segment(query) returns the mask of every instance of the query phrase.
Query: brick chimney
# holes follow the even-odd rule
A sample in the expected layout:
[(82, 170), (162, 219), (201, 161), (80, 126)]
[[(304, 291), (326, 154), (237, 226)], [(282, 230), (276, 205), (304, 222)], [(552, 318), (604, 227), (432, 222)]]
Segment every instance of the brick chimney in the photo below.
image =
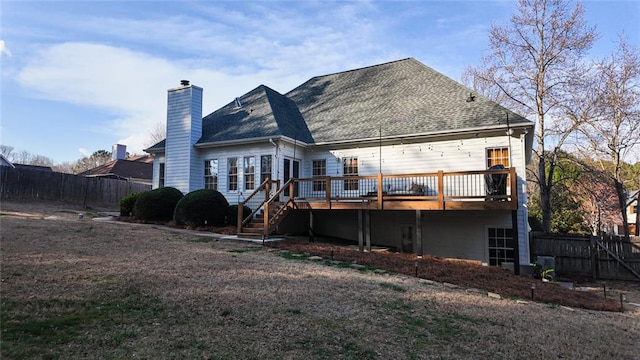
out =
[(200, 139), (202, 132), (202, 99), (203, 89), (193, 85), (187, 80), (182, 80), (179, 87), (168, 90), (167, 124), (166, 129), (165, 157), (165, 186), (174, 187), (185, 193), (202, 188), (203, 176), (203, 163), (193, 145)]

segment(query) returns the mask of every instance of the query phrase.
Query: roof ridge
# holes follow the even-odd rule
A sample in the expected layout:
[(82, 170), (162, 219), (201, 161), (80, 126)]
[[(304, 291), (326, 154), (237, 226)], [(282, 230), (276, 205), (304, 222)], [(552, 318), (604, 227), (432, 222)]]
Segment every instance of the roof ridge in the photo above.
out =
[(359, 68), (343, 71), (316, 76), (312, 77), (310, 80), (324, 77), (336, 75), (349, 73), (379, 67), (389, 65), (395, 63), (411, 60), (418, 61), (414, 59), (416, 58), (411, 57), (407, 57), (407, 58), (400, 59), (378, 64), (366, 66)]

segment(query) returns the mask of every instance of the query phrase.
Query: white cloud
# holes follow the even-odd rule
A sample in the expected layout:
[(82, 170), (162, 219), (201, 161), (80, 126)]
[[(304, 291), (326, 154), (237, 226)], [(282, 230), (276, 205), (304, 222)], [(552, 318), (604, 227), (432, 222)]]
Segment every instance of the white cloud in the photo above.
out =
[(0, 40), (0, 57), (5, 56), (12, 56), (12, 54), (10, 50), (8, 49), (4, 40)]
[(78, 149), (78, 153), (79, 152), (85, 157), (91, 156), (92, 152), (85, 148), (82, 148), (82, 147)]

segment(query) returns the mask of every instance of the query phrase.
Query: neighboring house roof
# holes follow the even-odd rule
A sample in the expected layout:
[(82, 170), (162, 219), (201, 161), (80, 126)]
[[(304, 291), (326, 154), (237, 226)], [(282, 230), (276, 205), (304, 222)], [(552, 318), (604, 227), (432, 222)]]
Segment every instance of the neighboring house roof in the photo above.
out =
[(141, 162), (148, 163), (153, 163), (153, 157), (149, 155), (144, 154), (142, 155), (133, 155), (129, 157), (126, 159), (125, 160)]
[(638, 197), (640, 190), (632, 190), (626, 192), (627, 206), (628, 206), (637, 201), (638, 201)]
[(1, 154), (0, 155), (0, 166), (5, 166), (9, 167), (14, 168), (16, 167), (7, 159)]
[[(238, 98), (240, 107), (235, 100), (203, 118), (202, 138), (196, 143), (201, 145), (229, 141), (283, 136), (309, 144), (317, 144), (378, 139), (382, 127), (382, 138), (439, 134), (489, 128), (507, 127), (507, 116), (511, 126), (533, 126), (532, 122), (484, 97), (412, 58), (377, 65), (313, 78), (283, 95), (263, 85)], [(163, 151), (165, 144), (164, 140), (147, 149), (148, 152)]]
[(44, 171), (51, 172), (53, 171), (51, 167), (47, 166), (34, 165), (20, 164), (15, 163), (13, 164), (16, 169), (26, 169)]
[(131, 178), (152, 180), (152, 171), (153, 165), (147, 162), (126, 160), (112, 160), (102, 165), (80, 173), (81, 176), (113, 176), (123, 178)]

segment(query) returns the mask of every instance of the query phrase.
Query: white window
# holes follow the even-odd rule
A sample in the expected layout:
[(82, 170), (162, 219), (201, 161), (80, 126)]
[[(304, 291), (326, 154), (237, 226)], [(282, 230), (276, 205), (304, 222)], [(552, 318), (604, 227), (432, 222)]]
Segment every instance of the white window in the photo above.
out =
[(515, 256), (515, 241), (512, 229), (502, 228), (488, 228), (488, 240), (489, 260), (489, 264), (492, 265), (498, 266), (502, 264), (502, 262), (514, 262)]
[(255, 159), (254, 155), (249, 157), (244, 157), (243, 161), (244, 165), (243, 170), (244, 168), (244, 190), (251, 190), (255, 188)]
[(503, 148), (491, 148), (487, 149), (487, 168), (491, 168), (493, 166), (497, 165), (501, 165), (505, 168), (510, 168), (509, 157), (509, 149), (505, 147)]
[(210, 189), (217, 190), (218, 186), (218, 160), (216, 159), (204, 160), (204, 181), (205, 189)]
[[(357, 157), (350, 157), (348, 158), (343, 158), (343, 176), (348, 177), (353, 176), (358, 177), (358, 161)], [(344, 190), (359, 190), (359, 182), (356, 178), (355, 180), (344, 180)]]
[(238, 189), (238, 159), (235, 157), (231, 158), (228, 158), (228, 182), (227, 186), (229, 191), (237, 191)]
[(262, 156), (261, 157), (261, 183), (262, 183), (268, 178), (272, 179), (272, 155), (264, 155)]
[[(326, 159), (322, 159), (318, 160), (312, 160), (312, 174), (313, 178), (326, 177)], [(326, 180), (313, 180), (313, 191), (326, 191)]]
[(165, 163), (159, 163), (159, 177), (158, 175), (159, 183), (158, 185), (160, 189), (161, 188), (164, 187), (165, 181)]

